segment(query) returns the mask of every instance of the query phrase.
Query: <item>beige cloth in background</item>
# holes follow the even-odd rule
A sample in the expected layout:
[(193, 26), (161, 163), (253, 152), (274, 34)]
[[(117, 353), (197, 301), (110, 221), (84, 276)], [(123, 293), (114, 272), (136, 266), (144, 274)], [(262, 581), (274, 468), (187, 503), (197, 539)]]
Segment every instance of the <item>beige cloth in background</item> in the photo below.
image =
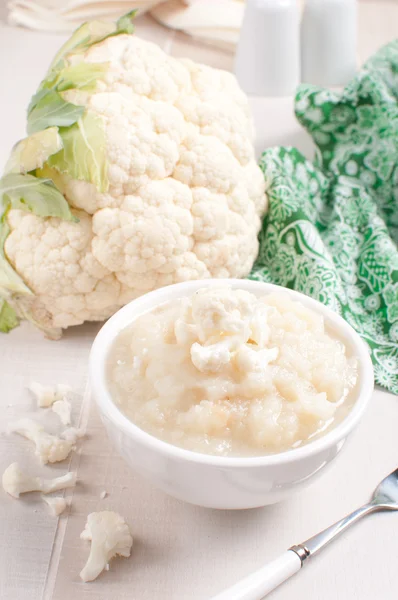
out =
[(229, 51), (234, 51), (238, 38), (244, 10), (244, 0), (170, 0), (166, 2), (157, 0), (67, 0), (63, 2), (59, 0), (11, 0), (8, 5), (8, 24), (27, 27), (31, 29), (55, 32), (70, 32), (87, 20), (98, 19), (114, 20), (123, 14), (133, 9), (138, 9), (139, 13), (148, 12), (160, 23), (166, 27), (184, 32), (202, 41)]
[(239, 38), (239, 34), (244, 12), (244, 0), (185, 0), (185, 4), (180, 0), (171, 0), (154, 7), (151, 11), (151, 15), (164, 26), (184, 32), (201, 41), (228, 51), (234, 51)]
[(8, 4), (8, 24), (22, 26), (36, 30), (56, 32), (67, 32), (72, 31), (84, 22), (90, 20), (116, 20), (119, 16), (136, 8), (141, 12), (145, 12), (157, 4), (159, 0), (44, 0), (11, 0)]

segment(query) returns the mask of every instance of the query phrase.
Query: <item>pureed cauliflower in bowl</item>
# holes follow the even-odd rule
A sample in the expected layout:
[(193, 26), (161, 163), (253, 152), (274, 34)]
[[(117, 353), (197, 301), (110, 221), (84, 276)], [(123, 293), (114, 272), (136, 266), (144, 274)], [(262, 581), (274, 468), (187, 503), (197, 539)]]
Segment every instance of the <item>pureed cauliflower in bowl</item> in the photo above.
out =
[(311, 476), (332, 460), (359, 419), (373, 390), (372, 366), (365, 344), (343, 319), (319, 303), (300, 294), (269, 284), (244, 280), (211, 280), (189, 282), (161, 289), (135, 300), (111, 318), (98, 335), (91, 354), (90, 369), (93, 392), (110, 436), (121, 453), (133, 467), (170, 494), (193, 503), (219, 508), (246, 508), (275, 502), (306, 484)]
[(247, 291), (228, 287), (200, 289), (190, 296), (171, 301), (139, 317), (118, 336), (110, 353), (108, 369), (108, 383), (113, 399), (128, 418), (147, 432), (168, 442), (194, 451), (227, 456), (252, 456), (284, 451), (296, 447), (318, 435), (346, 415), (355, 397), (350, 393), (357, 381), (356, 357), (347, 355), (344, 343), (326, 330), (323, 317), (283, 292), (257, 296)]

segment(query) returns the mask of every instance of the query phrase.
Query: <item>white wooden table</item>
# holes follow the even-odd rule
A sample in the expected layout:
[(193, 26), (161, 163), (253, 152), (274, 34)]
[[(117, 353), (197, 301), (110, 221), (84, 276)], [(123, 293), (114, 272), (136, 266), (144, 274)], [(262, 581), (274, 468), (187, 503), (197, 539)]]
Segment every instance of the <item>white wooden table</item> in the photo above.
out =
[[(75, 406), (75, 418), (88, 423), (89, 439), (82, 445), (82, 453), (73, 457), (71, 467), (78, 469), (81, 483), (73, 494), (71, 511), (58, 521), (51, 517), (39, 497), (30, 496), (17, 501), (0, 492), (0, 600), (65, 600), (89, 598), (97, 600), (205, 600), (270, 559), (286, 548), (305, 539), (366, 500), (379, 479), (398, 465), (397, 425), (398, 421), (398, 398), (377, 390), (363, 422), (333, 466), (319, 481), (286, 503), (258, 510), (235, 512), (211, 511), (183, 504), (159, 492), (130, 472), (119, 457), (113, 453), (97, 416), (86, 398), (82, 407)], [(274, 593), (275, 600), (301, 599), (314, 600), (397, 600), (398, 588), (395, 572), (398, 547), (398, 513), (372, 516), (316, 558), (296, 577)], [(7, 336), (0, 336), (0, 428), (3, 432), (8, 421), (20, 417), (33, 406), (25, 385), (32, 379), (47, 383), (68, 382), (83, 393), (86, 384), (88, 351), (99, 325), (89, 324), (69, 330), (58, 343), (46, 340), (26, 323)], [(24, 135), (25, 109), (52, 55), (64, 39), (60, 36), (25, 31), (0, 25), (0, 166), (4, 164), (12, 144)], [(115, 562), (108, 573), (92, 584), (81, 584), (78, 575), (87, 555), (88, 547), (78, 539), (88, 512), (107, 508), (120, 511), (131, 524), (135, 543), (132, 558)], [(294, 120), (291, 99), (275, 100), (256, 98), (251, 100), (257, 128), (257, 150), (276, 144), (296, 145), (307, 154), (311, 154), (311, 143)], [(363, 61), (379, 46), (398, 35), (398, 2), (378, 2), (360, 4), (360, 57)], [(154, 40), (174, 55), (186, 55), (218, 67), (231, 68), (232, 57), (219, 51), (193, 44), (187, 37), (162, 30), (147, 18), (142, 18), (137, 29), (140, 36)], [(40, 472), (28, 443), (16, 436), (0, 435), (0, 473), (14, 459)], [(110, 494), (104, 501), (99, 496), (103, 489)], [(64, 472), (65, 466), (55, 466), (53, 472)]]

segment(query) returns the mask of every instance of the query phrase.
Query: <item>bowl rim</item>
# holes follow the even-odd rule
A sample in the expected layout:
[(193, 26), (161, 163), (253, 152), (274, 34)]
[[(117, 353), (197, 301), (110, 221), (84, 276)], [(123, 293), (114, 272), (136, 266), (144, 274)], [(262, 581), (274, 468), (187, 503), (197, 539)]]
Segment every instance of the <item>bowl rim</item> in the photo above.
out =
[[(133, 300), (115, 313), (102, 327), (94, 339), (89, 358), (89, 371), (90, 387), (99, 411), (112, 422), (115, 427), (144, 446), (165, 456), (187, 462), (220, 467), (236, 468), (280, 465), (294, 462), (315, 455), (336, 445), (351, 432), (360, 420), (373, 393), (374, 387), (373, 367), (367, 346), (351, 326), (339, 315), (323, 304), (299, 292), (269, 283), (246, 279), (205, 279), (179, 283), (154, 290)], [(113, 400), (106, 384), (106, 366), (109, 350), (119, 333), (139, 316), (170, 300), (194, 293), (198, 289), (206, 287), (218, 288), (226, 286), (242, 289), (260, 295), (275, 292), (283, 292), (324, 316), (326, 321), (342, 333), (342, 338), (350, 343), (353, 353), (357, 356), (360, 373), (360, 380), (356, 390), (356, 399), (352, 408), (341, 422), (317, 439), (297, 448), (293, 448), (279, 453), (251, 457), (225, 456), (206, 454), (182, 448), (160, 439), (142, 429), (125, 416)]]

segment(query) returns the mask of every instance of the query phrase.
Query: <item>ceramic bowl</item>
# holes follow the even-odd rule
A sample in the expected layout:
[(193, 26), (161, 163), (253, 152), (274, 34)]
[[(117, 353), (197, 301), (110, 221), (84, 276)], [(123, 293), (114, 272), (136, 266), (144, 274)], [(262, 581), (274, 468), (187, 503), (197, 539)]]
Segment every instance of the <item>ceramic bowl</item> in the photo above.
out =
[(169, 495), (184, 501), (201, 506), (220, 509), (246, 509), (276, 503), (308, 485), (330, 465), (361, 418), (373, 392), (373, 368), (367, 347), (355, 331), (342, 318), (320, 303), (297, 292), (282, 289), (287, 294), (323, 316), (328, 328), (339, 336), (358, 360), (359, 380), (356, 387), (353, 407), (344, 420), (319, 438), (298, 448), (276, 454), (252, 457), (226, 457), (201, 454), (178, 447), (161, 440), (140, 429), (124, 415), (113, 401), (107, 386), (106, 375), (107, 360), (111, 347), (119, 333), (139, 316), (165, 302), (192, 294), (200, 288), (228, 286), (245, 290), (259, 296), (282, 291), (279, 286), (247, 280), (230, 279), (226, 280), (206, 280), (185, 282), (156, 290), (134, 300), (120, 310), (104, 324), (93, 344), (90, 356), (90, 380), (92, 392), (108, 434), (116, 449), (133, 469)]

